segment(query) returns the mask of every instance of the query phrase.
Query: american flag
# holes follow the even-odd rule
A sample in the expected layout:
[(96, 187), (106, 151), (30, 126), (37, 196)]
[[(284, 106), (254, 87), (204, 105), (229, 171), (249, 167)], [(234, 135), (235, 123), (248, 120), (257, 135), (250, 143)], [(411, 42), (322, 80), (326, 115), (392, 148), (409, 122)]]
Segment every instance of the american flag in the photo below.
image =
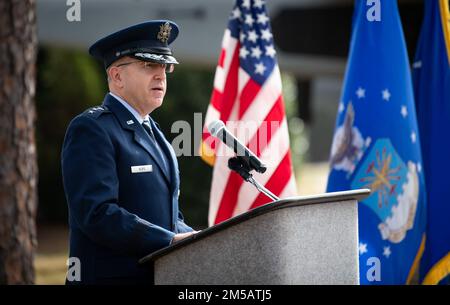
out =
[[(222, 46), (214, 81), (214, 87), (207, 113), (200, 151), (202, 158), (208, 163), (214, 166), (211, 190), (208, 223), (213, 225), (251, 209), (272, 201), (259, 192), (249, 183), (245, 183), (241, 177), (228, 169), (228, 158), (234, 154), (220, 142), (211, 140), (207, 127), (210, 123), (219, 119), (225, 122), (229, 130), (258, 156), (269, 167), (264, 174), (253, 173), (254, 178), (276, 195), (282, 198), (296, 195), (296, 182), (293, 172), (289, 145), (288, 128), (285, 114), (280, 74), (276, 59), (276, 54), (268, 16), (264, 0), (237, 0), (230, 16), (228, 26), (223, 37)], [(226, 151), (223, 155), (218, 151)]]

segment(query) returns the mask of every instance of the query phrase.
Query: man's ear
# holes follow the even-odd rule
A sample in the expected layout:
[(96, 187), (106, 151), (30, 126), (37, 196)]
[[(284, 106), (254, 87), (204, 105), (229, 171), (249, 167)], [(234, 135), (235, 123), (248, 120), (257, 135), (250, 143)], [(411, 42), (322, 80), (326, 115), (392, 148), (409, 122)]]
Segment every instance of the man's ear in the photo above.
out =
[(108, 76), (108, 80), (113, 83), (114, 83), (115, 86), (121, 88), (123, 87), (123, 79), (119, 68), (115, 66), (111, 66), (107, 71)]

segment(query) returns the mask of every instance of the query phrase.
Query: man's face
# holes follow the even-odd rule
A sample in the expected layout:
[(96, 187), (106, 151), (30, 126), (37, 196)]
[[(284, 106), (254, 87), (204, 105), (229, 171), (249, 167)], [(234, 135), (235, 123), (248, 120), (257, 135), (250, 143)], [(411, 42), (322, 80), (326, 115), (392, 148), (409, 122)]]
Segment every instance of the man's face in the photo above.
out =
[(128, 58), (117, 64), (120, 71), (123, 87), (122, 93), (123, 97), (145, 113), (149, 113), (155, 109), (162, 105), (166, 90), (166, 74), (164, 65), (154, 63), (150, 62), (146, 62), (131, 58)]

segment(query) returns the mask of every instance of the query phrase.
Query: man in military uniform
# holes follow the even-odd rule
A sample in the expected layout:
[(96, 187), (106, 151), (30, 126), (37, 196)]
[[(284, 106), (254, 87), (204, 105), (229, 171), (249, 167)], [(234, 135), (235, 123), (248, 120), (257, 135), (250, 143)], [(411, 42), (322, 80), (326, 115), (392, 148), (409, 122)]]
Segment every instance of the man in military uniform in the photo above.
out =
[(195, 233), (193, 229), (184, 223), (182, 215), (178, 207), (179, 185), (179, 172), (175, 152), (149, 114), (161, 105), (166, 91), (166, 73), (172, 72), (177, 61), (173, 56), (169, 45), (178, 36), (178, 27), (174, 22), (162, 20), (146, 22), (123, 29), (99, 40), (90, 47), (89, 54), (103, 61), (107, 72), (109, 89), (101, 106), (91, 108), (74, 118), (67, 129), (62, 151), (62, 174), (69, 210), (70, 238), (70, 257), (78, 257), (81, 267), (81, 283), (93, 284), (102, 283), (152, 283), (152, 275), (149, 268), (140, 266), (138, 260), (148, 254)]

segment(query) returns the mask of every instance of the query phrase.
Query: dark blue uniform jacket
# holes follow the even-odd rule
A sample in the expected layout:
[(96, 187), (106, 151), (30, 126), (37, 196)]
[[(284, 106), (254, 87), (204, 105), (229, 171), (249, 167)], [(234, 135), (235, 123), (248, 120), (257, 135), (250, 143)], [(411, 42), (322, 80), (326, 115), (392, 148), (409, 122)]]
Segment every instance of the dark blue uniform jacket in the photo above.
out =
[[(178, 165), (174, 151), (154, 121), (150, 119), (154, 135), (170, 166), (170, 173), (164, 167), (154, 141), (129, 111), (108, 93), (102, 106), (89, 109), (72, 120), (66, 134), (62, 151), (62, 174), (69, 210), (70, 238), (70, 257), (76, 257), (80, 260), (81, 270), (81, 283), (151, 283), (151, 269), (138, 265), (138, 260), (149, 253), (169, 245), (175, 233), (193, 231), (184, 222), (178, 207), (179, 186), (180, 182)], [(131, 172), (134, 166), (135, 173)]]

